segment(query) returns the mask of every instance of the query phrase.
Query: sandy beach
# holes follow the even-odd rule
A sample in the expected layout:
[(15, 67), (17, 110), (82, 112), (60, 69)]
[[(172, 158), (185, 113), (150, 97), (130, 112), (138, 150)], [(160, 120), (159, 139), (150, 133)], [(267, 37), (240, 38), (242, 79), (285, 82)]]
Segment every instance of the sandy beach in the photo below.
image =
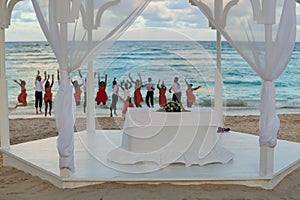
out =
[[(2, 166), (2, 155), (1, 153), (0, 176), (0, 200), (33, 199), (48, 200), (59, 199), (79, 199), (83, 199), (87, 200), (92, 199), (101, 199), (105, 200), (110, 199), (204, 199), (299, 199), (300, 195), (300, 168), (289, 175), (272, 190), (264, 190), (260, 188), (253, 188), (244, 186), (230, 185), (210, 185), (188, 186), (178, 186), (169, 184), (153, 185), (146, 185), (142, 184), (136, 185), (130, 185), (115, 183), (108, 183), (90, 186), (74, 189), (60, 189), (47, 182), (18, 170), (10, 167), (6, 167)], [(38, 117), (34, 116), (27, 118), (10, 118), (10, 124), (11, 144), (16, 144), (49, 137), (57, 136), (57, 131), (55, 127), (55, 121), (53, 117), (44, 117), (40, 115)], [(300, 142), (300, 115), (296, 114), (280, 114), (281, 127), (277, 138), (291, 141)], [(225, 127), (229, 127), (234, 131), (252, 134), (258, 134), (258, 116), (248, 115), (250, 116), (225, 116)], [(122, 129), (123, 122), (121, 118), (99, 117), (98, 120), (100, 122), (97, 129)], [(77, 118), (75, 128), (82, 131), (85, 127), (85, 119)]]

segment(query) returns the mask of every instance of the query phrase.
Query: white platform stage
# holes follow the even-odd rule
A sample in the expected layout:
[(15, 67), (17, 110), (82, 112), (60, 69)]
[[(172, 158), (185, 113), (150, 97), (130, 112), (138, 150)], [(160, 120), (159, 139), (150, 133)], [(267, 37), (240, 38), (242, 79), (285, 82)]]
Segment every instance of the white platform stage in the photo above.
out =
[(107, 182), (118, 182), (135, 184), (139, 183), (150, 184), (168, 183), (175, 184), (236, 184), (260, 187), (267, 189), (272, 189), (288, 174), (300, 166), (300, 143), (278, 140), (278, 144), (275, 149), (274, 168), (274, 175), (269, 177), (261, 177), (259, 174), (259, 154), (258, 137), (253, 135), (231, 132), (222, 134), (221, 138), (223, 146), (235, 154), (233, 160), (226, 164), (211, 164), (203, 166), (194, 165), (186, 168), (184, 164), (173, 164), (160, 170), (150, 163), (142, 163), (135, 165), (120, 165), (110, 162), (106, 159), (106, 155), (113, 149), (121, 144), (122, 130), (110, 130), (108, 131), (98, 131), (94, 134), (87, 134), (86, 131), (75, 133), (75, 172), (70, 178), (61, 178), (58, 166), (58, 155), (56, 147), (56, 137), (24, 143), (12, 146), (8, 149), (0, 149), (3, 153), (3, 165), (14, 167), (46, 180), (58, 187), (63, 188), (73, 188)]

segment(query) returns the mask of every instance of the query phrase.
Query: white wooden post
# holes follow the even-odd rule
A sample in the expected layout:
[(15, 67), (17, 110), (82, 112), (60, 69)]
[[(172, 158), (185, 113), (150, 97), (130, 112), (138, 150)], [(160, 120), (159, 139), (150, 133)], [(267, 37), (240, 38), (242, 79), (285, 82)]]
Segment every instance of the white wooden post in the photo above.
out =
[(15, 5), (22, 0), (10, 0), (12, 1), (4, 0), (0, 0), (0, 94), (1, 92), (0, 99), (0, 133), (1, 145), (0, 147), (9, 147), (10, 145), (9, 125), (8, 110), (8, 94), (7, 87), (5, 59), (5, 28), (8, 28), (12, 11)]
[[(273, 174), (274, 162), (274, 148), (269, 147), (265, 146), (261, 146), (260, 149), (260, 175), (263, 176), (269, 176)], [(265, 65), (267, 69), (271, 68), (272, 52), (272, 23), (275, 23), (273, 22), (267, 22), (269, 23), (265, 24)], [(264, 2), (263, 4), (263, 8), (265, 8)]]
[(273, 175), (274, 161), (274, 148), (269, 147), (265, 146), (260, 146), (260, 176), (269, 176)]
[[(261, 2), (262, 6), (262, 10), (263, 22), (265, 25), (265, 69), (269, 71), (272, 67), (271, 65), (273, 44), (272, 43), (272, 27), (274, 23), (275, 25), (275, 10), (276, 0), (265, 0)], [(260, 146), (260, 175), (263, 176), (269, 176), (273, 174), (274, 162), (274, 148), (269, 147), (265, 146)]]
[[(87, 83), (86, 87), (87, 91), (87, 119), (87, 133), (95, 133), (95, 121), (96, 113), (95, 115), (94, 93), (95, 89), (94, 80), (93, 65), (93, 61), (90, 61), (88, 64)], [(86, 24), (88, 33), (88, 47), (90, 51), (93, 47), (93, 29), (94, 21), (93, 23), (94, 17), (94, 2), (92, 1), (87, 1), (86, 4), (86, 15), (87, 19), (86, 19), (88, 23)]]
[(0, 52), (1, 56), (0, 61), (0, 93), (1, 91), (0, 100), (0, 117), (1, 137), (1, 147), (9, 147), (10, 145), (9, 125), (8, 110), (8, 98), (7, 85), (7, 81), (5, 75), (5, 28), (1, 26), (0, 31)]
[[(90, 51), (93, 47), (93, 30), (98, 28), (100, 25), (101, 17), (104, 11), (109, 8), (109, 7), (118, 5), (120, 2), (120, 0), (115, 0), (105, 3), (99, 8), (97, 14), (96, 19), (95, 21), (94, 11), (95, 7), (94, 6), (94, 2), (95, 1), (91, 0), (90, 1), (86, 1), (86, 14), (82, 17), (87, 19), (83, 20), (88, 23), (85, 24), (88, 34), (88, 47)], [(96, 130), (95, 125), (95, 119), (96, 115), (95, 110), (94, 91), (95, 91), (93, 67), (93, 61), (88, 62), (87, 84), (87, 133), (95, 133)]]
[(94, 92), (95, 88), (94, 83), (93, 64), (93, 62), (89, 62), (88, 66), (87, 81), (86, 89), (87, 89), (87, 110), (87, 133), (95, 133), (95, 121), (96, 113), (95, 115)]
[[(215, 108), (216, 112), (218, 115), (218, 122), (220, 122), (219, 126), (223, 126), (223, 84), (221, 66), (221, 36), (220, 32), (216, 30), (216, 40), (217, 38), (216, 45), (217, 67), (215, 75), (215, 97), (214, 102), (215, 100)], [(216, 22), (220, 24), (222, 23), (223, 11), (223, 0), (221, 1), (215, 1), (215, 18)]]

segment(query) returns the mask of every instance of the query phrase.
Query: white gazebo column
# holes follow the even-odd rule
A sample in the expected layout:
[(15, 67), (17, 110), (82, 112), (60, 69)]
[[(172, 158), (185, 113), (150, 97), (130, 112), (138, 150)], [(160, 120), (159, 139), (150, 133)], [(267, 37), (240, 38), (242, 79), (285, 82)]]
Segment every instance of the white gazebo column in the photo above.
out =
[(94, 83), (93, 64), (91, 61), (88, 65), (87, 82), (87, 120), (87, 133), (95, 133), (95, 116), (94, 92), (95, 88)]
[[(110, 7), (118, 5), (120, 2), (120, 0), (115, 0), (105, 3), (98, 9), (96, 18), (95, 19), (94, 12), (94, 2), (95, 1), (91, 0), (90, 1), (86, 1), (86, 10), (84, 15), (83, 16), (85, 23), (86, 21), (85, 25), (88, 35), (88, 47), (90, 51), (93, 47), (93, 30), (95, 30), (100, 27), (100, 23), (102, 15), (103, 15), (104, 11)], [(95, 127), (95, 116), (96, 118), (94, 99), (94, 93), (95, 89), (94, 80), (95, 79), (93, 71), (93, 61), (88, 62), (87, 84), (87, 133), (95, 133), (96, 128)]]
[[(217, 67), (215, 75), (215, 99), (214, 97), (215, 110), (217, 114), (217, 119), (220, 124), (219, 125), (219, 126), (223, 126), (223, 82), (222, 78), (221, 59), (221, 35), (219, 31), (217, 31), (216, 34), (216, 52), (217, 56), (216, 60)], [(190, 0), (188, 1), (192, 4), (190, 5), (196, 6), (201, 10), (208, 14), (210, 16), (215, 19), (216, 24), (223, 28), (224, 29), (226, 25), (226, 21), (229, 10), (238, 3), (238, 0), (234, 0), (228, 1), (224, 8), (223, 6), (223, 0), (215, 0), (214, 3), (214, 15), (211, 11), (209, 7), (202, 2), (200, 1)], [(215, 28), (210, 22), (209, 24), (212, 29), (216, 29)]]
[[(218, 115), (218, 122), (221, 123), (219, 126), (223, 126), (223, 84), (221, 66), (221, 35), (219, 31), (216, 31), (216, 39), (217, 39), (216, 43), (216, 47), (217, 67), (215, 75), (215, 99), (214, 97), (215, 105), (215, 110)], [(222, 22), (223, 12), (223, 1), (215, 1), (215, 18), (218, 23), (220, 23)]]
[[(93, 60), (88, 63), (87, 84), (87, 133), (95, 133), (95, 119), (96, 115), (95, 113), (94, 94), (95, 88), (94, 81), (93, 64)], [(93, 41), (94, 13), (94, 4), (93, 0), (91, 1), (87, 1), (86, 4), (86, 11), (87, 9), (86, 16), (87, 20), (85, 21), (89, 22), (86, 25), (88, 33), (88, 47), (90, 51), (93, 47)]]
[[(265, 32), (265, 67), (267, 71), (271, 71), (272, 65), (271, 60), (272, 62), (272, 51), (273, 47), (272, 36), (272, 27), (274, 23), (275, 25), (275, 5), (274, 0), (265, 0), (263, 1), (262, 2), (262, 11), (264, 16)], [(274, 168), (274, 147), (262, 146), (261, 144), (260, 149), (260, 175), (263, 176), (269, 176), (273, 174)]]
[(215, 96), (214, 100), (215, 106), (215, 110), (218, 115), (218, 122), (220, 122), (219, 126), (223, 126), (223, 81), (222, 77), (221, 60), (221, 36), (219, 31), (217, 31), (217, 40), (216, 44), (217, 46), (216, 50), (217, 54), (217, 66), (215, 76)]
[[(260, 146), (260, 175), (263, 176), (269, 176), (273, 174), (274, 162), (274, 147), (262, 146)], [(266, 50), (266, 54), (265, 58), (266, 66), (270, 66), (272, 48), (272, 25), (265, 25), (265, 39), (266, 47), (265, 45)]]
[(7, 29), (10, 24), (10, 20), (12, 11), (15, 5), (22, 0), (0, 0), (0, 94), (1, 92), (0, 99), (0, 114), (1, 140), (1, 145), (0, 147), (9, 147), (10, 145), (9, 125), (8, 112), (8, 96), (7, 87), (5, 59), (5, 29), (6, 27)]
[(260, 146), (260, 176), (269, 176), (273, 175), (274, 167), (274, 148), (269, 147), (265, 146)]
[(0, 102), (0, 117), (1, 137), (1, 147), (9, 147), (10, 143), (9, 127), (8, 110), (8, 104), (7, 81), (5, 75), (5, 43), (4, 45), (5, 39), (5, 28), (0, 27), (0, 51), (1, 55), (0, 62), (0, 89), (1, 93)]

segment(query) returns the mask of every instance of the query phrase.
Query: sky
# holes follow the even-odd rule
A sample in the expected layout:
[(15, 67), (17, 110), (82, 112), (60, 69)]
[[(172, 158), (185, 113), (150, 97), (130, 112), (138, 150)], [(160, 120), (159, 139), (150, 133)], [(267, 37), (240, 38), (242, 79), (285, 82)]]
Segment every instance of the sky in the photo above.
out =
[[(199, 9), (189, 4), (188, 0), (152, 0), (148, 6), (121, 38), (123, 40), (182, 40), (182, 38), (190, 38), (193, 40), (215, 40), (215, 32), (208, 28), (208, 21), (200, 11)], [(6, 41), (41, 41), (46, 40), (39, 25), (30, 0), (26, 0), (18, 3), (15, 7), (12, 14), (11, 25), (6, 31)], [(300, 4), (297, 4), (297, 17), (298, 21), (297, 30), (297, 41), (300, 41)]]

